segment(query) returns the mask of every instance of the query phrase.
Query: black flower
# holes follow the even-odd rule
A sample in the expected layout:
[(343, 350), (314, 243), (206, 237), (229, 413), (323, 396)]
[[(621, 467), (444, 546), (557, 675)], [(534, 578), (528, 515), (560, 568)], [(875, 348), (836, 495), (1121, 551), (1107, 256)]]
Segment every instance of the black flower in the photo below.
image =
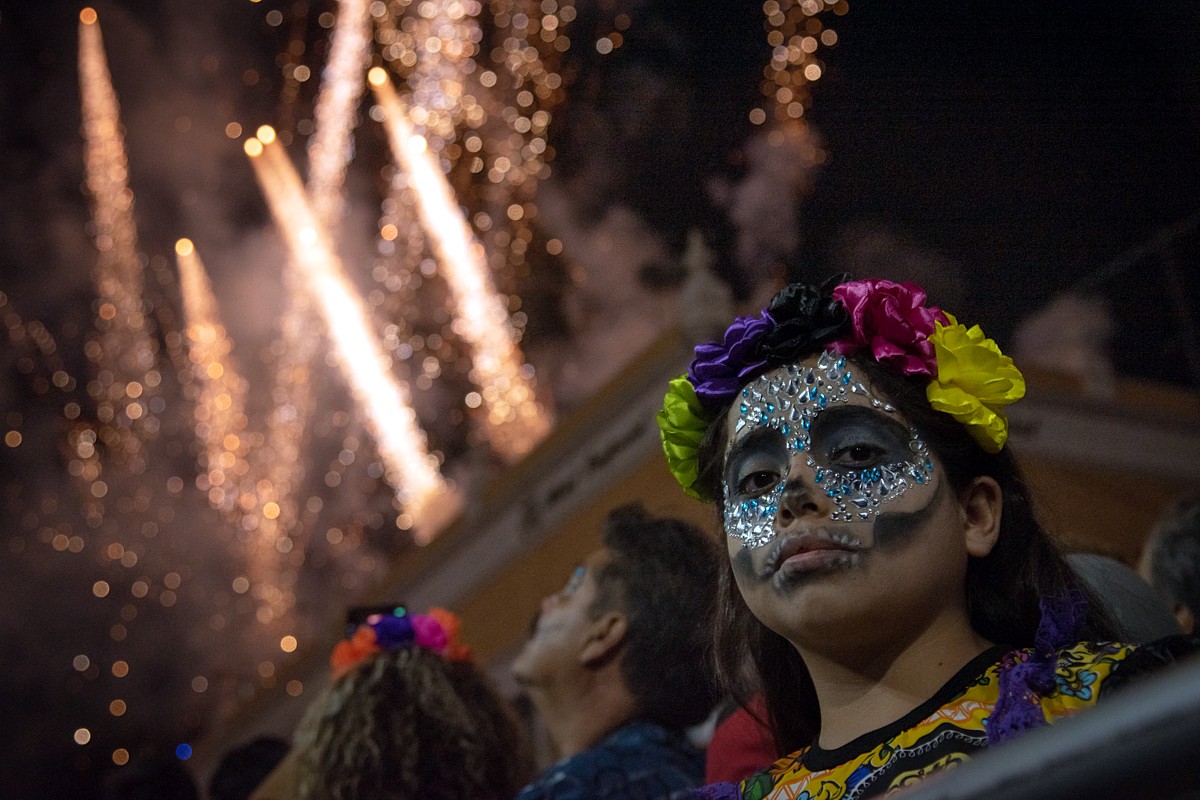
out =
[(773, 363), (787, 363), (802, 355), (821, 350), (825, 344), (839, 336), (849, 326), (849, 317), (843, 304), (832, 296), (832, 289), (847, 280), (848, 275), (840, 274), (828, 279), (818, 287), (802, 283), (794, 283), (784, 288), (772, 299), (767, 312), (777, 324), (760, 342), (760, 353)]

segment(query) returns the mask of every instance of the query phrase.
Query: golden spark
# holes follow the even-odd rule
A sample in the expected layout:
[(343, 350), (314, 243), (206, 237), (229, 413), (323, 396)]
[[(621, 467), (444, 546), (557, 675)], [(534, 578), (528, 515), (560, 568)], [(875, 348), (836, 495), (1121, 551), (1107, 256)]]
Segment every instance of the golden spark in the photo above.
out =
[(548, 431), (552, 420), (535, 398), (532, 368), (524, 364), (506, 308), (495, 289), (482, 245), (476, 240), (454, 198), (445, 176), (428, 150), (426, 140), (414, 132), (407, 109), (382, 68), (373, 68), (368, 76), (386, 116), (385, 122), (394, 156), (416, 194), (418, 212), (424, 226), (434, 242), (453, 300), (455, 319), (452, 328), (473, 348), (471, 377), (479, 388), (486, 409), (485, 430), (496, 451), (507, 460), (515, 460), (530, 450)]
[(100, 333), (98, 346), (89, 352), (101, 368), (98, 378), (88, 388), (97, 402), (97, 416), (103, 427), (102, 438), (125, 456), (134, 473), (145, 468), (140, 439), (157, 433), (159, 424), (150, 401), (155, 396), (160, 377), (154, 369), (158, 347), (150, 332), (143, 300), (143, 267), (137, 252), (137, 236), (133, 213), (133, 195), (128, 184), (128, 169), (117, 98), (109, 72), (99, 24), (92, 8), (81, 12), (79, 61), (87, 186), (92, 199), (92, 223), (99, 256), (94, 274), (98, 297), (97, 329)]
[(240, 521), (242, 513), (237, 504), (240, 497), (239, 485), (249, 472), (246, 460), (249, 447), (245, 409), (246, 381), (239, 375), (231, 361), (232, 344), (220, 320), (211, 285), (202, 262), (191, 240), (180, 238), (175, 247), (179, 269), (186, 324), (185, 331), (193, 377), (198, 390), (194, 411), (195, 433), (204, 447), (200, 465), (208, 484), (208, 499), (213, 507)]
[[(343, 268), (306, 195), (297, 172), (280, 144), (261, 143), (261, 153), (250, 158), (268, 203), (289, 248), (290, 254), (323, 318), (339, 358), (339, 364), (357, 402), (363, 410), (385, 466), (385, 475), (424, 538), (432, 537), (457, 511), (459, 499), (439, 474), (436, 456), (429, 454), (425, 437), (419, 426), (406, 385), (397, 381), (387, 368), (388, 359), (371, 329), (361, 300), (343, 275)], [(260, 148), (248, 148), (248, 153)]]

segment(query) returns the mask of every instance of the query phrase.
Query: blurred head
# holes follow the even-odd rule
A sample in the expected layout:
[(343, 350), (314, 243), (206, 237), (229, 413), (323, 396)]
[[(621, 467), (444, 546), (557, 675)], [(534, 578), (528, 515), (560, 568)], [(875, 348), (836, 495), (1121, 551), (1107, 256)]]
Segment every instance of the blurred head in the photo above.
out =
[(587, 673), (616, 663), (622, 681), (634, 699), (638, 717), (675, 729), (698, 723), (713, 709), (717, 694), (708, 667), (709, 635), (720, 557), (715, 543), (702, 531), (680, 520), (650, 516), (639, 504), (618, 508), (607, 517), (602, 546), (574, 570), (563, 590), (544, 599), (535, 630), (513, 665), (514, 678), (527, 686), (562, 685), (566, 690), (559, 694), (570, 699), (572, 686), (587, 680)]
[[(1039, 598), (1081, 588), (1033, 513), (1028, 491), (1007, 446), (1007, 421), (1002, 408), (1024, 394), (1023, 377), (992, 341), (926, 302), (920, 287), (883, 281), (832, 282), (820, 287), (792, 285), (779, 294), (762, 316), (738, 319), (721, 342), (699, 347), (689, 375), (673, 382), (660, 418), (668, 460), (687, 491), (715, 503), (728, 539), (729, 565), (721, 582), (716, 651), (720, 672), (735, 695), (744, 699), (762, 687), (781, 753), (806, 744), (819, 726), (816, 697), (797, 647), (889, 648), (945, 609), (962, 609), (978, 636), (1015, 646), (1032, 644), (1040, 618)], [(1093, 609), (1083, 633), (1109, 631), (1101, 611)], [(749, 652), (758, 672), (746, 677), (745, 653)]]
[(612, 557), (606, 547), (591, 553), (573, 569), (560, 590), (543, 598), (528, 639), (514, 660), (511, 670), (516, 681), (527, 688), (561, 689), (567, 698), (574, 694), (585, 677), (605, 665), (618, 663), (628, 632), (628, 621), (623, 612), (615, 608), (598, 610), (595, 606), (598, 593), (597, 574)]
[(104, 800), (199, 800), (199, 793), (195, 781), (184, 765), (173, 755), (155, 753), (139, 757), (110, 775), (104, 783)]
[(289, 745), (286, 740), (278, 737), (262, 736), (251, 740), (228, 751), (221, 759), (209, 782), (208, 793), (210, 800), (246, 800), (288, 753)]
[(478, 668), (468, 661), (452, 661), (425, 647), (407, 646), (372, 654), (349, 669), (311, 706), (297, 729), (293, 744), (300, 800), (400, 800), (470, 798), (505, 800), (514, 796), (530, 776), (531, 766), (517, 720)]
[(1104, 606), (1115, 624), (1120, 641), (1138, 644), (1150, 642), (1182, 632), (1180, 626), (1167, 603), (1134, 569), (1112, 557), (1096, 553), (1074, 553), (1067, 556), (1067, 561)]
[(1181, 627), (1186, 633), (1196, 633), (1197, 619), (1200, 615), (1200, 493), (1180, 499), (1174, 504), (1157, 524), (1146, 547), (1143, 557), (1142, 572), (1153, 586), (1172, 608)]

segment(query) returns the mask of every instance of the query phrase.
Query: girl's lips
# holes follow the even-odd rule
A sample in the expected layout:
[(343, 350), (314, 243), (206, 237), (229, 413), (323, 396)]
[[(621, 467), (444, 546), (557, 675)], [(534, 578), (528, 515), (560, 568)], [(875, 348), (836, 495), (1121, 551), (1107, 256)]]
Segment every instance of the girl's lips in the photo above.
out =
[(769, 559), (768, 567), (771, 572), (799, 573), (820, 569), (845, 561), (861, 550), (863, 545), (856, 539), (845, 535), (834, 534), (821, 529), (811, 532), (786, 535), (779, 540)]
[(839, 547), (805, 550), (797, 553), (783, 560), (778, 569), (776, 574), (786, 577), (818, 571), (827, 569), (831, 567), (847, 565), (854, 556), (857, 551)]

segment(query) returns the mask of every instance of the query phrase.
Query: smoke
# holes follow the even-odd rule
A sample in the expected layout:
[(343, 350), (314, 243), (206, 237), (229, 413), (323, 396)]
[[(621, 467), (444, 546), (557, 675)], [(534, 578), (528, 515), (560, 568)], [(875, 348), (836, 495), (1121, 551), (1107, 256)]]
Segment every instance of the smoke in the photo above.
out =
[(872, 220), (862, 220), (844, 225), (839, 231), (833, 250), (833, 263), (836, 270), (848, 272), (851, 276), (861, 279), (884, 276), (892, 280), (914, 282), (926, 290), (931, 303), (947, 309), (963, 309), (967, 304), (967, 283), (962, 267), (938, 254), (911, 241), (887, 224)]
[(655, 293), (645, 288), (639, 279), (645, 267), (674, 260), (661, 238), (633, 211), (620, 206), (608, 208), (599, 222), (584, 226), (574, 201), (552, 182), (543, 185), (539, 192), (539, 210), (544, 227), (563, 243), (563, 254), (570, 264), (570, 283), (563, 296), (563, 309), (570, 331), (569, 341), (530, 354), (550, 377), (560, 407), (571, 408), (590, 396), (674, 324), (679, 312), (676, 292)]
[(823, 158), (819, 139), (809, 125), (796, 125), (761, 132), (749, 140), (745, 146), (746, 174), (734, 184), (722, 178), (710, 181), (709, 190), (715, 202), (725, 209), (737, 232), (734, 259), (752, 287), (777, 282), (782, 276), (783, 263), (793, 259), (800, 245), (800, 203), (812, 190), (814, 170)]
[(1085, 393), (1097, 398), (1111, 398), (1115, 390), (1116, 374), (1108, 351), (1113, 329), (1113, 321), (1108, 302), (1101, 298), (1088, 298), (1064, 292), (1047, 305), (1021, 322), (1014, 336), (1014, 359), (1020, 366), (1078, 380)]

